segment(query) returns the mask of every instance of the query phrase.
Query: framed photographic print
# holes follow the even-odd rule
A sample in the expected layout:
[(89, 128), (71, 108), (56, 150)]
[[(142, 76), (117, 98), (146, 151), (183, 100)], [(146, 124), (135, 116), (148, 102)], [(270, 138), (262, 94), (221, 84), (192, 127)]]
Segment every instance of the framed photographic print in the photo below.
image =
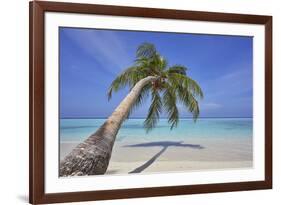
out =
[(158, 196), (248, 190), (272, 188), (272, 17), (268, 16), (144, 8), (34, 1), (30, 3), (30, 203), (48, 203)]

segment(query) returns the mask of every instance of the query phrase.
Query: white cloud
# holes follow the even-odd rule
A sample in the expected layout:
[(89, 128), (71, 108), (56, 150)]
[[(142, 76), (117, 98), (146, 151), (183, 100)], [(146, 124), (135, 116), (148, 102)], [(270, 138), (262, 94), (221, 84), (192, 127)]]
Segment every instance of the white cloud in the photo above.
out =
[(129, 64), (128, 60), (129, 58), (125, 48), (122, 42), (114, 32), (110, 31), (106, 31), (86, 29), (72, 29), (70, 35), (70, 32), (66, 32), (66, 35), (78, 45), (82, 49), (86, 52), (96, 60), (97, 60), (99, 64), (104, 65), (111, 65), (112, 67), (107, 70), (109, 72), (113, 74), (119, 73), (123, 68)]
[(203, 82), (202, 87), (204, 91), (205, 97), (205, 99), (212, 101), (217, 99), (221, 99), (239, 97), (239, 95), (242, 95), (251, 91), (252, 91), (252, 70), (245, 66), (241, 65), (241, 67), (235, 67), (232, 72), (227, 73), (217, 78), (208, 80), (209, 81)]
[(201, 103), (200, 105), (200, 109), (203, 110), (215, 110), (220, 108), (223, 106), (220, 104), (211, 102), (209, 103)]

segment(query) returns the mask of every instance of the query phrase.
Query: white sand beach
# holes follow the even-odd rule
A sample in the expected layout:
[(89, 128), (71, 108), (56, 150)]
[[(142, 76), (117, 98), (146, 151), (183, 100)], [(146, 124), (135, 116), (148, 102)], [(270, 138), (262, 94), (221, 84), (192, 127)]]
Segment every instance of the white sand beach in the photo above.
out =
[[(219, 138), (215, 139), (203, 138), (189, 138), (188, 141), (167, 141), (137, 142), (122, 142), (116, 142), (114, 146), (109, 166), (106, 174), (146, 173), (160, 172), (187, 171), (221, 169), (246, 168), (250, 168), (253, 166), (252, 155), (252, 138), (231, 137), (233, 138)], [(60, 146), (60, 159), (62, 159), (79, 143), (69, 142), (62, 142)]]

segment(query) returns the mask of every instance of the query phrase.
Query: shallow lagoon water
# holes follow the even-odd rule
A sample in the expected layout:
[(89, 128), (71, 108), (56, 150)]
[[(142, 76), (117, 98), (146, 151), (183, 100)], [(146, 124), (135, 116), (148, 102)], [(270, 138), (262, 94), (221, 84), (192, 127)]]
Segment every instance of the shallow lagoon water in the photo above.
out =
[[(245, 138), (252, 138), (253, 122), (252, 118), (202, 118), (194, 122), (193, 119), (180, 119), (177, 127), (171, 130), (167, 119), (160, 119), (156, 127), (151, 131), (147, 133), (143, 127), (144, 119), (129, 119), (124, 122), (118, 133), (116, 141), (121, 142), (127, 141), (130, 142), (140, 142), (147, 141), (168, 140), (173, 141), (178, 140), (187, 140), (194, 137), (199, 138), (238, 138), (240, 137)], [(103, 123), (107, 119), (60, 119), (60, 138), (61, 142), (81, 142), (96, 131)]]

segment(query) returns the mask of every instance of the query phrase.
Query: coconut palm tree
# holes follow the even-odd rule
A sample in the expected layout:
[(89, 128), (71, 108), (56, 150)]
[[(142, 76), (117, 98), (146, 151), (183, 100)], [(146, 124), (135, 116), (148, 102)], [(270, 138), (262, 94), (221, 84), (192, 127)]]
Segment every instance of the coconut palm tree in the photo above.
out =
[(151, 96), (151, 102), (147, 116), (144, 122), (144, 128), (148, 132), (155, 127), (159, 119), (160, 113), (163, 111), (167, 113), (168, 121), (172, 129), (177, 126), (179, 119), (179, 111), (177, 106), (178, 102), (182, 103), (192, 114), (195, 121), (199, 114), (198, 98), (202, 98), (203, 94), (201, 88), (197, 83), (186, 74), (187, 68), (181, 65), (168, 66), (167, 60), (160, 55), (153, 44), (147, 43), (143, 43), (138, 48), (136, 52), (136, 59), (133, 65), (122, 72), (112, 83), (108, 92), (108, 97), (110, 100), (112, 93), (118, 91), (126, 86), (130, 86), (130, 92), (122, 101), (99, 129), (81, 144), (80, 144), (69, 153), (60, 164), (60, 176), (89, 175), (104, 174), (107, 170), (116, 136), (122, 124), (129, 116), (136, 107), (140, 106), (149, 95)]

